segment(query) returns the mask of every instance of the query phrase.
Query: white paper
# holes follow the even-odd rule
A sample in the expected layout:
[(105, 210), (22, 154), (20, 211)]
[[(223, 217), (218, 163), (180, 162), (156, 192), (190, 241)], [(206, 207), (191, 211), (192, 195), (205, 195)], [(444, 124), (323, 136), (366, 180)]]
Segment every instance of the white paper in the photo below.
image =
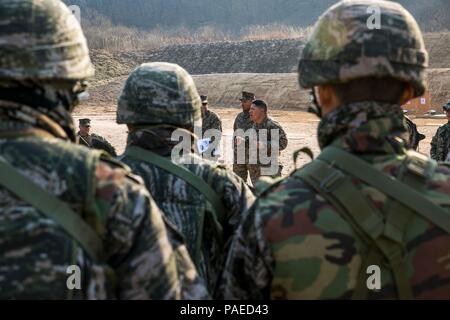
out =
[(211, 142), (211, 140), (210, 138), (207, 138), (203, 139), (198, 139), (197, 141), (197, 145), (199, 153), (202, 154), (207, 151)]

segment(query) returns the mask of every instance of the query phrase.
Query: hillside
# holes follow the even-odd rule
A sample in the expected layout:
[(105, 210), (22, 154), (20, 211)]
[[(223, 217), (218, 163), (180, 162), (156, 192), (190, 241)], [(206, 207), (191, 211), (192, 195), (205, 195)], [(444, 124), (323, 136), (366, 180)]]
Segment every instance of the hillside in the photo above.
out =
[[(251, 41), (239, 42), (223, 42), (217, 43), (168, 46), (156, 51), (132, 51), (113, 53), (101, 50), (93, 50), (91, 54), (97, 71), (94, 83), (121, 76), (125, 76), (135, 67), (144, 62), (162, 61), (176, 63), (182, 66), (192, 74), (239, 73), (288, 73), (296, 71), (299, 57), (303, 44), (301, 40), (290, 39), (284, 40)], [(425, 33), (425, 42), (430, 54), (430, 68), (434, 69), (443, 68), (450, 68), (450, 32), (445, 33)]]

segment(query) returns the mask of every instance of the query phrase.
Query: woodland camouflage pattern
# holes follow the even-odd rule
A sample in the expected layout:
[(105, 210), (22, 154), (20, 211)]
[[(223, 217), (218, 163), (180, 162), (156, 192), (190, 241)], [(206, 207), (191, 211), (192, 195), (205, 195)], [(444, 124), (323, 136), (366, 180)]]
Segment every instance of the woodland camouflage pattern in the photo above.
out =
[[(261, 152), (269, 158), (272, 154), (271, 149), (272, 143), (271, 130), (278, 130), (279, 134), (279, 139), (278, 144), (280, 152), (286, 148), (288, 144), (287, 136), (285, 132), (280, 124), (269, 117), (265, 117), (267, 118), (260, 124), (254, 123), (252, 128), (256, 131), (258, 138), (258, 142), (262, 143), (264, 150)], [(252, 183), (255, 187), (257, 181), (261, 176), (261, 169), (264, 165), (261, 164), (259, 160), (259, 151), (260, 153), (259, 147), (256, 149), (258, 157), (258, 164), (249, 164), (249, 171)], [(264, 129), (267, 130), (267, 141), (259, 140), (259, 132)], [(282, 165), (280, 163), (279, 166), (278, 173), (273, 175), (274, 177), (281, 176)]]
[[(142, 177), (149, 191), (155, 196), (155, 200), (166, 216), (184, 236), (188, 245), (188, 251), (193, 254), (197, 242), (199, 226), (198, 217), (202, 214), (206, 215), (203, 230), (202, 252), (198, 268), (199, 275), (207, 281), (208, 290), (212, 295), (215, 290), (217, 281), (222, 268), (227, 250), (219, 246), (220, 240), (226, 244), (234, 232), (243, 212), (249, 208), (253, 201), (253, 195), (243, 181), (232, 174), (227, 172), (226, 168), (201, 159), (191, 149), (190, 153), (185, 153), (181, 161), (182, 165), (197, 176), (203, 179), (217, 194), (225, 207), (226, 216), (217, 217), (224, 231), (223, 239), (218, 239), (218, 235), (212, 219), (213, 210), (203, 194), (182, 179), (150, 163), (128, 156), (126, 152), (120, 159), (130, 167), (134, 172)], [(128, 105), (137, 106), (132, 112), (127, 106), (120, 104), (117, 112), (119, 118), (124, 120), (123, 113), (127, 113), (127, 119), (133, 122), (140, 118), (147, 119), (148, 124), (131, 131), (128, 137), (127, 146), (135, 146), (154, 152), (170, 160), (172, 150), (180, 141), (171, 141), (172, 133), (175, 129), (186, 134), (185, 138), (190, 138), (194, 135), (190, 131), (172, 126), (173, 120), (167, 120), (168, 124), (160, 124), (161, 120), (155, 116), (151, 117), (154, 101), (150, 99), (147, 103), (142, 97), (145, 96), (138, 91), (133, 91), (140, 102), (128, 100)], [(162, 86), (167, 77), (171, 77), (172, 70), (180, 70), (179, 67), (163, 68), (164, 64), (156, 63), (151, 66), (145, 65), (137, 69), (131, 77), (134, 84), (133, 88), (149, 88), (144, 86), (151, 83), (156, 88), (161, 88), (157, 95), (161, 97), (168, 97), (165, 101), (160, 100), (156, 108), (166, 117), (167, 112), (162, 112), (165, 107), (177, 119), (184, 119), (179, 124), (183, 126), (192, 128), (197, 114), (200, 110), (200, 104), (195, 100), (187, 98), (186, 100), (193, 101), (193, 105), (173, 103), (169, 97), (169, 93), (177, 96), (175, 87)], [(187, 73), (178, 72), (171, 81), (183, 87), (192, 82), (191, 76)], [(192, 85), (193, 95), (198, 97), (195, 86)], [(124, 92), (122, 96), (134, 97), (128, 92)], [(183, 118), (176, 114), (178, 109)], [(142, 77), (143, 87), (139, 84)], [(129, 86), (125, 86), (124, 91), (128, 90)]]
[[(301, 180), (292, 175), (273, 187), (255, 203), (246, 215), (233, 242), (226, 266), (221, 290), (225, 299), (347, 299), (351, 297), (361, 266), (361, 256), (368, 248), (338, 211)], [(332, 144), (358, 155), (384, 173), (397, 177), (405, 151), (405, 144), (398, 136), (404, 131), (401, 107), (367, 102), (340, 107), (323, 119), (319, 127), (319, 136), (321, 147)], [(416, 214), (408, 226), (405, 242), (407, 258), (410, 266), (408, 275), (413, 287), (414, 297), (424, 299), (431, 298), (450, 299), (450, 236)], [(450, 194), (450, 167), (441, 165), (428, 182), (424, 195), (437, 203), (446, 202)], [(370, 292), (370, 299), (396, 298), (396, 291), (390, 271), (382, 267), (382, 291)], [(383, 212), (388, 199), (381, 190), (377, 190), (355, 179), (355, 183), (375, 207)], [(450, 206), (446, 207), (450, 215)]]
[(439, 127), (435, 135), (432, 140), (431, 144), (431, 148), (430, 152), (431, 158), (437, 161), (445, 161), (450, 151), (450, 122)]
[[(299, 169), (287, 178), (276, 183), (259, 198), (245, 216), (232, 245), (221, 286), (224, 299), (350, 299), (356, 286), (362, 263), (362, 257), (369, 247), (338, 210), (296, 175)], [(344, 1), (335, 5), (322, 16), (304, 50), (299, 66), (299, 79), (301, 86), (308, 88), (322, 84), (337, 83), (359, 77), (398, 77), (415, 85), (415, 95), (420, 95), (425, 87), (424, 75), (427, 58), (421, 33), (412, 17), (399, 4), (383, 1)], [(332, 145), (360, 157), (384, 174), (399, 177), (406, 154), (405, 123), (402, 110), (399, 105), (365, 101), (340, 106), (322, 118), (318, 128), (318, 140), (321, 148)], [(412, 286), (414, 298), (429, 299), (450, 299), (450, 235), (415, 213), (410, 219), (402, 236), (407, 269), (407, 277)], [(441, 163), (432, 175), (422, 182), (421, 194), (450, 213), (450, 167)], [(368, 185), (355, 176), (351, 181), (370, 203), (384, 215), (395, 201), (379, 190)], [(391, 270), (381, 264), (381, 290), (368, 293), (370, 299), (397, 298), (397, 292)], [(371, 4), (382, 8), (382, 30), (368, 30), (366, 23), (368, 16), (366, 10)]]
[[(6, 0), (0, 2), (0, 16), (3, 27), (0, 33), (0, 153), (2, 158), (33, 182), (66, 203), (89, 224), (102, 240), (107, 261), (93, 261), (71, 236), (56, 223), (4, 188), (0, 186), (0, 299), (174, 299), (181, 298), (184, 292), (178, 279), (190, 279), (194, 286), (198, 278), (189, 259), (177, 268), (177, 260), (167, 235), (174, 237), (176, 233), (170, 227), (166, 230), (162, 214), (138, 178), (130, 175), (124, 165), (74, 144), (76, 136), (70, 111), (78, 101), (76, 95), (86, 87), (79, 81), (93, 74), (85, 39), (78, 22), (62, 2), (54, 0)], [(69, 292), (66, 283), (68, 278), (67, 267), (76, 264), (81, 268), (82, 289)], [(177, 250), (183, 249), (183, 245), (178, 245)]]
[[(328, 83), (338, 83), (369, 76), (390, 77), (411, 83), (414, 87), (416, 96), (421, 96), (426, 88), (425, 69), (428, 65), (428, 56), (420, 30), (414, 18), (399, 4), (390, 1), (350, 0), (340, 2), (333, 6), (320, 17), (303, 51), (299, 65), (299, 83), (304, 88), (310, 88), (317, 85)], [(372, 30), (367, 27), (367, 22), (372, 14), (368, 7), (376, 5), (381, 8), (381, 28)]]

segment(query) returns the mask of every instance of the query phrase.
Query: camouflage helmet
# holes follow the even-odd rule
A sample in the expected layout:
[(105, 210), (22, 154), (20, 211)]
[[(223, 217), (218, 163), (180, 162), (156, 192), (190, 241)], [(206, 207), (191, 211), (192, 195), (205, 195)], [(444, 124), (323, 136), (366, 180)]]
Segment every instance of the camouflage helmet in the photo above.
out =
[(42, 80), (60, 79), (65, 80), (83, 80), (93, 75), (94, 70), (89, 57), (87, 44), (81, 28), (76, 18), (64, 3), (58, 0), (1, 0), (0, 5), (0, 20), (3, 27), (0, 36), (0, 79), (25, 80), (29, 79)]
[(201, 118), (201, 101), (193, 80), (187, 71), (178, 65), (174, 64), (159, 62), (143, 64), (133, 71), (126, 81), (121, 93), (118, 101), (117, 118), (117, 123), (122, 124), (169, 124), (183, 126), (195, 125)]
[[(299, 65), (299, 82), (301, 87), (308, 88), (324, 84), (342, 83), (352, 80), (365, 77), (389, 77), (410, 83), (415, 88), (415, 96), (421, 96), (426, 89), (426, 80), (425, 69), (428, 65), (428, 55), (421, 32), (417, 23), (410, 13), (400, 5), (391, 1), (375, 0), (344, 0), (330, 7), (319, 19), (303, 50)], [(379, 26), (373, 24), (377, 22), (376, 16), (380, 12)]]
[(448, 103), (443, 106), (443, 109), (446, 113), (446, 111), (450, 110), (450, 100), (447, 102)]

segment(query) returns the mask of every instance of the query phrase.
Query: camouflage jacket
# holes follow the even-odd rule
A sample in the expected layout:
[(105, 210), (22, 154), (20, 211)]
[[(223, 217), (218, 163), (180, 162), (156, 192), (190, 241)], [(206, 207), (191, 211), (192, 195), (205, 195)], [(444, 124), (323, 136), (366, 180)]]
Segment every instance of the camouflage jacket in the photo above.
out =
[[(250, 118), (250, 114), (249, 111), (244, 111), (240, 113), (239, 113), (236, 118), (233, 127), (234, 132), (239, 129), (241, 129), (245, 132), (250, 129), (253, 128), (253, 122)], [(246, 139), (245, 146), (246, 155), (245, 156), (247, 164), (248, 162), (248, 154), (249, 144), (248, 139)], [(238, 147), (236, 143), (233, 144), (234, 158), (236, 162), (236, 153), (238, 149)]]
[[(347, 299), (352, 297), (362, 265), (362, 258), (369, 248), (359, 234), (337, 209), (301, 179), (291, 175), (272, 187), (258, 199), (243, 219), (230, 250), (221, 287), (225, 299)], [(357, 155), (377, 169), (396, 178), (405, 154), (404, 141), (398, 137), (405, 131), (401, 110), (398, 106), (364, 102), (340, 107), (322, 119), (318, 129), (319, 143), (322, 148), (331, 144)], [(414, 298), (450, 298), (450, 235), (418, 215), (413, 215), (407, 226), (404, 239), (408, 269), (407, 277), (412, 284)], [(428, 181), (423, 195), (437, 204), (447, 203), (450, 192), (450, 168), (441, 164)], [(384, 193), (355, 178), (350, 181), (360, 190), (370, 203), (384, 214), (387, 210), (386, 203), (393, 204)], [(372, 299), (396, 298), (396, 290), (391, 272), (382, 264), (381, 269), (381, 290), (371, 292), (368, 297)], [(450, 214), (450, 206), (445, 208)]]
[(206, 131), (210, 129), (214, 129), (218, 130), (222, 132), (222, 123), (218, 114), (210, 110), (207, 110), (204, 115), (202, 113), (202, 134), (204, 135)]
[[(273, 143), (272, 139), (271, 130), (278, 130), (279, 134), (279, 138), (278, 142), (279, 150), (280, 152), (286, 148), (288, 144), (287, 136), (281, 125), (277, 122), (273, 120), (268, 116), (261, 124), (253, 123), (252, 128), (257, 132), (258, 140), (259, 144), (258, 151), (258, 155), (260, 147), (264, 148), (265, 154), (270, 157), (272, 144)], [(267, 140), (261, 136), (261, 130), (267, 130)]]
[[(87, 161), (92, 155), (91, 151), (81, 146), (54, 137), (45, 131), (3, 119), (0, 123), (0, 153), (2, 158), (29, 179), (67, 204), (89, 224), (102, 240), (105, 251), (105, 261), (94, 261), (66, 231), (52, 220), (0, 185), (0, 283), (0, 299), (181, 299), (181, 289), (175, 257), (161, 213), (138, 177), (131, 176), (122, 164), (112, 160), (94, 158), (94, 162)], [(81, 273), (81, 290), (69, 290), (67, 286), (68, 275), (66, 271), (70, 265), (79, 266)], [(197, 276), (191, 269), (187, 276), (196, 282)]]
[[(204, 212), (205, 218), (203, 231), (202, 252), (198, 269), (199, 273), (207, 282), (210, 293), (214, 291), (219, 274), (222, 270), (226, 251), (220, 248), (212, 217), (212, 211), (204, 195), (182, 179), (156, 166), (126, 155), (119, 158), (135, 172), (143, 178), (148, 189), (155, 198), (156, 202), (170, 221), (180, 230), (185, 237), (189, 252), (193, 254), (197, 242), (199, 227), (198, 217)], [(226, 216), (219, 216), (218, 220), (224, 230), (222, 242), (227, 243), (234, 232), (243, 212), (247, 210), (254, 200), (253, 194), (242, 180), (226, 170), (224, 167), (202, 159), (194, 154), (189, 154), (184, 157), (183, 166), (208, 183), (220, 198), (226, 211)], [(149, 150), (169, 159), (176, 142), (171, 141), (171, 134), (174, 129), (154, 128), (140, 130), (129, 134), (128, 144)]]
[(418, 131), (417, 126), (409, 117), (405, 116), (406, 125), (407, 131), (407, 136), (408, 146), (413, 149), (416, 150), (418, 149), (420, 141), (424, 140), (427, 137)]
[(242, 129), (245, 131), (253, 127), (253, 123), (251, 119), (250, 120), (250, 115), (249, 111), (244, 111), (240, 113), (239, 113), (236, 118), (233, 126), (233, 130), (235, 131), (238, 129)]
[(431, 148), (430, 152), (431, 158), (437, 161), (445, 161), (450, 151), (450, 122), (440, 127), (439, 127), (435, 135), (432, 140), (431, 144)]
[(111, 156), (116, 157), (117, 155), (115, 148), (103, 137), (99, 135), (95, 134), (91, 134), (87, 136), (82, 136), (78, 131), (79, 144), (83, 145), (89, 148), (92, 148), (96, 149), (103, 150), (110, 154)]

